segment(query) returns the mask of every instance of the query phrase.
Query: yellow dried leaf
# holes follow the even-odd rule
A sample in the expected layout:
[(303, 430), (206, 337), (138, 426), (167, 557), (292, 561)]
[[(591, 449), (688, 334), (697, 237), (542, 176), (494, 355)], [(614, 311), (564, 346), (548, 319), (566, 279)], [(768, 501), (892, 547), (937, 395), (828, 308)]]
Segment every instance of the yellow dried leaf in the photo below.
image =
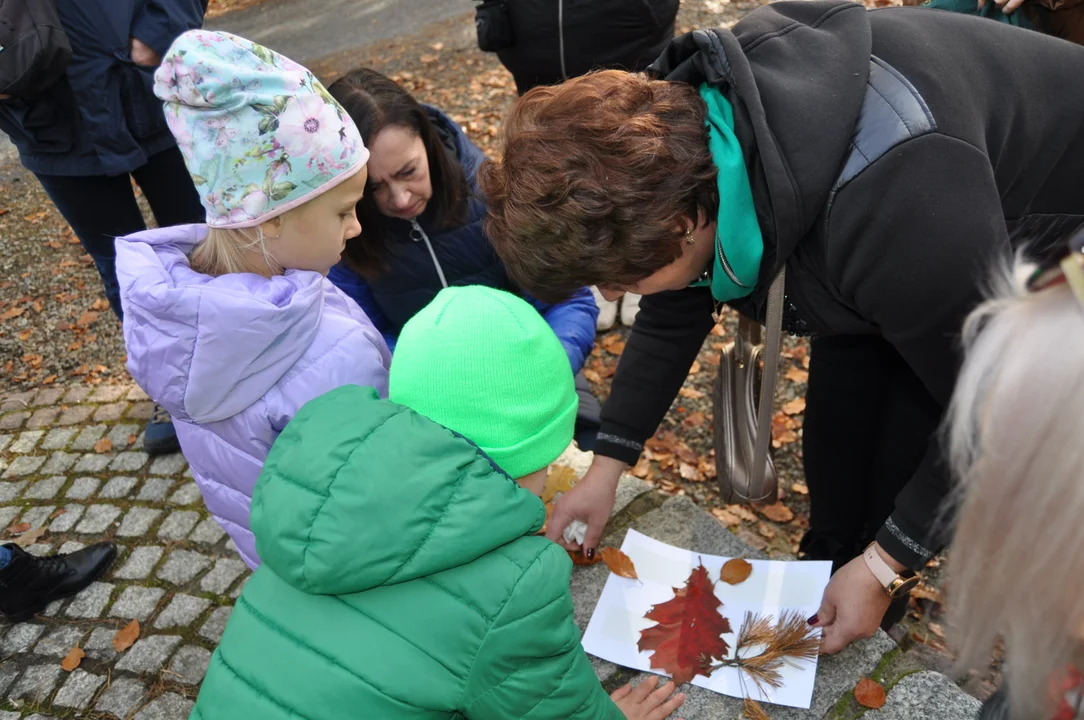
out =
[(112, 441), (108, 437), (104, 437), (95, 443), (93, 448), (97, 453), (102, 454), (110, 452), (112, 449)]
[(725, 563), (720, 570), (720, 580), (731, 585), (736, 585), (745, 581), (750, 575), (753, 569), (751, 564), (746, 560), (739, 558), (733, 558)]
[(22, 548), (26, 548), (35, 543), (46, 533), (46, 527), (37, 527), (39, 528), (34, 528), (17, 537), (13, 542), (18, 546)]
[(607, 565), (611, 572), (620, 577), (632, 579), (638, 579), (634, 565), (630, 558), (622, 551), (616, 548), (608, 547), (603, 547), (598, 552), (603, 562)]
[(787, 415), (794, 415), (803, 413), (806, 408), (806, 401), (804, 397), (800, 397), (796, 399), (784, 404), (781, 409)]
[(560, 465), (553, 465), (549, 471), (541, 497), (545, 504), (553, 500), (557, 494), (567, 492), (574, 486), (578, 479), (574, 471), (571, 467)]

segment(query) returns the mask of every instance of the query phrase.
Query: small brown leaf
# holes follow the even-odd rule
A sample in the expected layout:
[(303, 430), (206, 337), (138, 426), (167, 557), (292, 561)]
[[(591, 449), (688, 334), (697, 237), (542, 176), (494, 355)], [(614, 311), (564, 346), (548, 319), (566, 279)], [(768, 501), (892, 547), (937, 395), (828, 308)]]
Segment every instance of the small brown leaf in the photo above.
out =
[(110, 306), (107, 300), (103, 298), (99, 298), (91, 305), (90, 309), (94, 311), (103, 311), (108, 310)]
[(784, 404), (781, 409), (786, 415), (794, 415), (804, 413), (806, 406), (806, 401), (804, 397), (800, 397), (796, 399)]
[(20, 316), (25, 313), (25, 308), (19, 308), (13, 307), (0, 314), (0, 321), (4, 321)]
[(619, 333), (614, 332), (607, 335), (602, 339), (601, 344), (604, 349), (611, 354), (615, 355), (619, 355), (624, 351), (625, 344)]
[(758, 702), (750, 698), (745, 698), (743, 701), (742, 715), (745, 720), (770, 720), (770, 717)]
[(32, 329), (27, 329), (20, 331), (17, 335), (18, 340), (22, 341), (26, 341), (31, 337), (32, 333)]
[(127, 443), (129, 445), (131, 445), (135, 443), (137, 439), (137, 435), (133, 433), (128, 436)]
[(805, 483), (794, 482), (791, 487), (792, 492), (803, 495), (808, 495), (809, 493), (808, 487)]
[(81, 661), (85, 656), (85, 652), (79, 647), (75, 645), (61, 663), (61, 667), (64, 671), (71, 672), (75, 670), (80, 665)]
[(27, 532), (31, 527), (30, 523), (24, 522), (20, 523), (14, 524), (7, 528), (7, 532), (13, 535)]
[(885, 704), (886, 698), (886, 694), (884, 688), (876, 682), (868, 678), (861, 678), (854, 689), (855, 698), (859, 704), (865, 707), (873, 709), (879, 709)]
[(694, 360), (689, 370), (690, 375), (699, 373), (701, 369), (701, 366), (699, 362)]
[(598, 384), (602, 384), (602, 378), (600, 374), (595, 370), (588, 368), (583, 369), (583, 373), (586, 379), (593, 383)]
[(753, 567), (749, 562), (741, 558), (733, 558), (725, 563), (720, 570), (720, 580), (732, 585), (736, 585), (745, 581), (751, 574)]
[(568, 492), (577, 481), (576, 473), (571, 467), (560, 465), (553, 465), (548, 473), (541, 497), (544, 503), (552, 502), (557, 494), (561, 493)]
[(632, 476), (642, 479), (647, 477), (651, 468), (649, 459), (645, 457), (641, 457), (633, 468), (629, 471)]
[(735, 504), (725, 505), (725, 509), (745, 521), (752, 522), (756, 522), (758, 518), (755, 514), (750, 511), (746, 506)]
[(87, 311), (82, 314), (76, 321), (76, 326), (81, 327), (88, 327), (94, 323), (99, 318), (99, 312)]
[(16, 545), (22, 548), (26, 548), (35, 543), (46, 533), (46, 527), (38, 527), (25, 532), (13, 541)]
[(791, 367), (786, 373), (785, 377), (792, 382), (799, 383), (806, 383), (808, 380), (808, 372), (794, 367)]
[(97, 453), (102, 454), (110, 452), (112, 449), (112, 441), (108, 437), (104, 437), (95, 443), (93, 448)]
[(705, 395), (704, 393), (693, 388), (683, 387), (679, 391), (679, 395), (684, 398), (691, 399), (702, 399)]
[(687, 416), (683, 421), (684, 424), (689, 427), (699, 427), (703, 425), (705, 421), (705, 416), (703, 412), (698, 411), (694, 411)]
[(418, 57), (419, 62), (423, 64), (432, 64), (438, 60), (438, 56), (430, 54), (423, 54)]
[(727, 510), (722, 508), (712, 508), (711, 513), (717, 519), (725, 525), (732, 528), (739, 526), (742, 524), (741, 518)]
[(757, 533), (766, 539), (771, 540), (776, 536), (776, 531), (762, 521), (759, 521), (757, 527)]
[(51, 520), (56, 518), (66, 513), (68, 511), (64, 508), (59, 508), (49, 515), (49, 519)]
[(684, 480), (692, 482), (703, 482), (705, 478), (700, 472), (696, 466), (685, 462), (679, 462), (679, 474)]
[(620, 577), (631, 579), (639, 579), (632, 561), (624, 552), (616, 548), (610, 547), (605, 547), (598, 550), (598, 555), (607, 566), (611, 572)]
[(117, 632), (112, 640), (112, 644), (116, 652), (123, 652), (132, 646), (139, 637), (140, 633), (140, 626), (138, 620), (132, 620), (129, 624)]
[(770, 520), (781, 523), (787, 523), (794, 519), (794, 513), (790, 508), (783, 504), (778, 502), (772, 505), (764, 506), (757, 508), (761, 513)]

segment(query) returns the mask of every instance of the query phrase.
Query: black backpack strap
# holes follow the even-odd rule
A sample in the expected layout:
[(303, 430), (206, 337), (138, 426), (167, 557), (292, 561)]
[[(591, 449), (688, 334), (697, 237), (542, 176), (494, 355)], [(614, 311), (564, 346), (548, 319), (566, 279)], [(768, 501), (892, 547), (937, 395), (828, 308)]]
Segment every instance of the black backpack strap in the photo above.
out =
[(936, 131), (937, 127), (933, 116), (918, 90), (892, 66), (875, 56), (871, 56), (869, 78), (847, 156), (829, 197), (824, 214), (825, 219), (829, 217), (832, 205), (839, 191), (864, 170), (898, 145), (908, 140)]

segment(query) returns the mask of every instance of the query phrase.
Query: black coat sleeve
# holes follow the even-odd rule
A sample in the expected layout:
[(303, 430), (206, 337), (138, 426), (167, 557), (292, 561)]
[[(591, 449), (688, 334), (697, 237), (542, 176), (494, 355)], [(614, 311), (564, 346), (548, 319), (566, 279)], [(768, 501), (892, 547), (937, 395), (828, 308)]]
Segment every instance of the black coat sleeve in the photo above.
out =
[[(960, 333), (967, 314), (982, 300), (983, 289), (997, 264), (1008, 262), (1012, 255), (999, 194), (990, 162), (984, 151), (960, 140), (937, 133), (908, 141), (884, 156), (838, 193), (829, 218), (827, 267), (839, 289), (861, 315), (876, 324), (943, 408), (948, 406), (960, 364)], [(951, 520), (941, 514), (952, 484), (937, 437), (931, 438), (922, 463), (896, 499), (895, 510), (877, 535), (877, 541), (898, 561), (917, 570), (947, 543)]]
[(618, 459), (630, 464), (635, 463), (646, 439), (654, 433), (673, 401), (714, 322), (712, 318), (713, 302), (708, 287), (695, 287), (643, 297), (629, 340), (619, 362), (609, 397), (602, 408), (600, 429), (595, 449), (597, 454)]

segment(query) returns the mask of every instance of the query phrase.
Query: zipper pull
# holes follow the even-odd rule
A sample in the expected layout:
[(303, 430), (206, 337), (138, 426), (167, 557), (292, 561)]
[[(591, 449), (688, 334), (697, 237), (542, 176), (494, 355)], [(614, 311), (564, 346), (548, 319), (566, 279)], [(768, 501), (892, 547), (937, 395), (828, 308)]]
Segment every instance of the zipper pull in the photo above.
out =
[(420, 226), (415, 219), (411, 219), (411, 224), (412, 228), (410, 234), (411, 239), (415, 242), (419, 242), (424, 238), (424, 234)]

